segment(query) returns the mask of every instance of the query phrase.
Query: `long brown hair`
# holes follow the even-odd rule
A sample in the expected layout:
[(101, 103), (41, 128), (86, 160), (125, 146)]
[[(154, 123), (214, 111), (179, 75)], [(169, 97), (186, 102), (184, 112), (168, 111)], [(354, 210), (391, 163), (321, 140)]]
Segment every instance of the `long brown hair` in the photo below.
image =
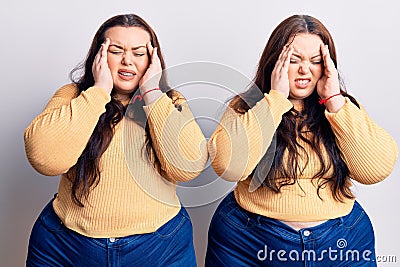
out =
[[(87, 199), (91, 188), (96, 186), (100, 179), (100, 158), (108, 147), (114, 135), (114, 127), (121, 121), (125, 114), (126, 108), (121, 102), (112, 97), (111, 101), (106, 104), (106, 112), (101, 115), (95, 128), (85, 148), (71, 172), (72, 191), (71, 194), (72, 200), (78, 205), (83, 207), (82, 199), (83, 197)], [(85, 90), (94, 85), (94, 79), (92, 71), (92, 66), (96, 55), (105, 39), (105, 34), (108, 29), (118, 26), (125, 27), (139, 27), (149, 33), (151, 42), (153, 47), (158, 47), (157, 52), (163, 71), (165, 68), (165, 64), (158, 39), (154, 31), (147, 22), (140, 17), (134, 14), (115, 15), (110, 18), (101, 25), (94, 37), (88, 53), (84, 62), (73, 69), (70, 74), (70, 78), (77, 86), (80, 93)], [(160, 170), (160, 164), (159, 160), (153, 151), (152, 142), (148, 125), (145, 126), (146, 136), (146, 141), (145, 146), (148, 154), (150, 155), (157, 170)], [(170, 89), (167, 83), (165, 74), (163, 74), (160, 81), (160, 87), (162, 91), (167, 93), (170, 98), (174, 97), (178, 92)]]
[[(302, 112), (298, 112), (293, 108), (282, 116), (282, 120), (276, 131), (277, 144), (271, 168), (266, 178), (262, 180), (262, 185), (278, 193), (282, 186), (296, 183), (299, 169), (298, 158), (299, 150), (305, 150), (297, 141), (297, 136), (309, 145), (318, 156), (321, 166), (313, 178), (318, 178), (318, 192), (328, 184), (331, 186), (333, 197), (341, 202), (343, 198), (354, 198), (347, 182), (349, 175), (348, 167), (342, 158), (340, 151), (336, 143), (334, 134), (330, 125), (324, 114), (325, 107), (318, 104), (318, 95), (315, 89), (310, 96), (304, 99), (304, 108)], [(283, 47), (287, 44), (298, 34), (305, 33), (318, 35), (324, 44), (329, 45), (330, 55), (337, 68), (337, 62), (336, 49), (331, 35), (324, 25), (316, 18), (306, 15), (293, 15), (280, 23), (273, 31), (260, 58), (253, 86), (233, 99), (229, 106), (239, 113), (244, 113), (252, 107), (262, 98), (264, 93), (269, 93), (271, 89), (271, 75)], [(356, 100), (346, 93), (344, 82), (339, 75), (341, 93), (358, 106)], [(321, 143), (326, 149), (330, 162), (325, 162), (321, 148)], [(311, 138), (306, 138), (303, 133), (305, 129), (313, 134)], [(286, 149), (288, 153), (287, 161), (283, 164), (283, 156)], [(326, 175), (331, 167), (334, 173), (327, 178)], [(296, 122), (300, 116), (300, 124)], [(266, 164), (262, 162), (258, 164)]]

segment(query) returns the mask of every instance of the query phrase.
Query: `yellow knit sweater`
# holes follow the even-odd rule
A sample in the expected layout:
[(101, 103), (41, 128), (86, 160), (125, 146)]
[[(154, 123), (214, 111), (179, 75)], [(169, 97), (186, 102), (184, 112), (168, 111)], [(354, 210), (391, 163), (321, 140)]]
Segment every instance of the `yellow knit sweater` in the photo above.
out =
[[(316, 182), (311, 179), (320, 168), (319, 160), (308, 144), (298, 138), (298, 141), (307, 151), (309, 161), (306, 165), (306, 154), (300, 156), (299, 169), (304, 169), (302, 173), (298, 173), (298, 182), (281, 188), (281, 193), (276, 193), (264, 187), (260, 187), (252, 193), (249, 189), (251, 178), (249, 176), (265, 153), (271, 142), (275, 131), (280, 123), (284, 113), (290, 110), (293, 106), (285, 96), (275, 91), (271, 91), (251, 109), (243, 114), (239, 114), (228, 108), (224, 114), (219, 125), (209, 140), (208, 147), (212, 165), (217, 174), (224, 179), (231, 181), (238, 181), (235, 191), (235, 197), (239, 205), (250, 212), (285, 221), (316, 221), (335, 218), (346, 215), (351, 211), (354, 201), (348, 199), (343, 203), (333, 200), (330, 185), (321, 189), (318, 196)], [(349, 169), (351, 177), (362, 184), (372, 184), (381, 181), (391, 173), (398, 156), (398, 146), (392, 137), (369, 117), (363, 108), (358, 108), (346, 97), (346, 104), (336, 113), (330, 113), (326, 111), (325, 115), (330, 123), (343, 158)], [(347, 185), (351, 185), (350, 178)]]
[[(27, 157), (33, 167), (43, 175), (54, 176), (61, 175), (57, 196), (53, 204), (56, 213), (67, 227), (86, 236), (95, 237), (118, 237), (153, 232), (177, 214), (180, 208), (180, 203), (176, 194), (176, 182), (193, 179), (204, 169), (208, 156), (205, 137), (195, 121), (189, 108), (183, 98), (171, 99), (164, 94), (154, 103), (144, 107), (147, 116), (154, 147), (161, 163), (162, 170), (168, 177), (168, 181), (164, 179), (154, 170), (153, 165), (143, 156), (145, 137), (145, 132), (142, 127), (126, 117), (116, 126), (111, 143), (100, 159), (101, 177), (99, 184), (91, 190), (87, 201), (83, 199), (83, 209), (71, 201), (71, 184), (66, 175), (76, 163), (91, 136), (101, 114), (105, 112), (105, 106), (112, 98), (101, 88), (91, 87), (79, 94), (75, 85), (69, 84), (58, 90), (51, 99), (42, 113), (35, 118), (25, 131), (24, 137)], [(177, 110), (174, 105), (177, 100), (182, 106), (181, 112)]]

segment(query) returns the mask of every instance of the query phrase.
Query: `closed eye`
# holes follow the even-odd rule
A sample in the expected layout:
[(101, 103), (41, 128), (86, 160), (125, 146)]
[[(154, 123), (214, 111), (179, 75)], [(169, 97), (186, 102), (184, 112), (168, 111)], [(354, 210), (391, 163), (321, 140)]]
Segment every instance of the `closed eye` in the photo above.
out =
[(311, 63), (314, 64), (321, 64), (323, 61), (321, 56), (320, 55), (316, 55), (311, 58)]
[(121, 54), (124, 52), (120, 51), (108, 51), (113, 54), (118, 54), (116, 55)]

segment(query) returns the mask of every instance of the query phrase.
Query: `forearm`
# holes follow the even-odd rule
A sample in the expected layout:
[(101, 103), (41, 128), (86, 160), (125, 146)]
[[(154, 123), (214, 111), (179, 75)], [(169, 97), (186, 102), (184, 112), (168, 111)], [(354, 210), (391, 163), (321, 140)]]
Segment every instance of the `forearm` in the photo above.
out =
[(282, 115), (288, 111), (293, 106), (281, 93), (273, 92), (263, 98), (252, 108), (243, 114), (238, 114), (228, 106), (223, 116), (219, 125), (209, 140), (208, 147), (213, 168), (217, 174), (224, 179), (230, 181), (238, 181), (246, 178), (254, 169), (264, 154), (271, 143), (274, 134), (282, 119)]
[(166, 173), (171, 181), (176, 182), (188, 181), (199, 175), (204, 168), (208, 158), (206, 140), (200, 128), (194, 118), (187, 103), (183, 100), (180, 104), (180, 111), (176, 108), (171, 98), (164, 94), (149, 106), (145, 106), (144, 108), (148, 118), (149, 127), (154, 149), (161, 164), (161, 167)]

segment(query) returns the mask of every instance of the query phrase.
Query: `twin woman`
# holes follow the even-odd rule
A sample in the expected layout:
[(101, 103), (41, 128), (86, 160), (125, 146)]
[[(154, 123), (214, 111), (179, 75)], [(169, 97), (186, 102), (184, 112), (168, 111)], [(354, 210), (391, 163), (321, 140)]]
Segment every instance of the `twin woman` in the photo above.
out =
[[(95, 34), (85, 61), (71, 72), (72, 83), (61, 87), (52, 97), (42, 112), (33, 120), (24, 133), (26, 154), (32, 166), (43, 175), (60, 177), (58, 191), (38, 217), (31, 232), (26, 265), (31, 266), (196, 266), (190, 217), (177, 198), (176, 185), (200, 175), (209, 157), (216, 174), (226, 180), (238, 182), (236, 188), (224, 198), (213, 216), (209, 229), (205, 266), (350, 266), (376, 266), (373, 228), (370, 220), (351, 191), (352, 180), (365, 184), (374, 184), (389, 176), (397, 159), (399, 149), (393, 138), (373, 121), (355, 98), (348, 94), (337, 70), (337, 60), (334, 42), (327, 28), (318, 19), (305, 15), (294, 15), (283, 20), (272, 32), (259, 61), (253, 84), (231, 99), (218, 126), (208, 142), (197, 124), (183, 95), (169, 86), (164, 73), (165, 65), (158, 39), (152, 28), (140, 16), (129, 14), (114, 16), (103, 23)], [(327, 252), (338, 247), (341, 242), (346, 242), (342, 252), (351, 251), (351, 257), (340, 257)]]

